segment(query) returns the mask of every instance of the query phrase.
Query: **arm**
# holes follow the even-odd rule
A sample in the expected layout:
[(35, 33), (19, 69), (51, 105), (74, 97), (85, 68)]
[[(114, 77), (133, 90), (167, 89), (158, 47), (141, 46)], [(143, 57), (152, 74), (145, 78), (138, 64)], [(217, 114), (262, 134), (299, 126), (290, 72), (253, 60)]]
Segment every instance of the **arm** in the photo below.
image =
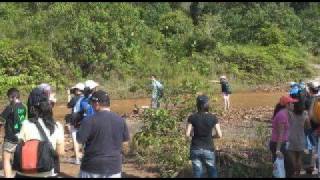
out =
[(186, 129), (186, 137), (189, 138), (191, 137), (192, 124), (190, 123), (188, 123)]
[(124, 155), (128, 155), (129, 151), (129, 143), (130, 137), (127, 125), (125, 121), (124, 122), (124, 126), (123, 131), (124, 129), (122, 136), (123, 136), (122, 151), (122, 152)]
[(215, 80), (211, 80), (208, 82), (216, 83), (220, 83), (220, 81)]
[(220, 124), (219, 123), (215, 125), (214, 128), (216, 131), (216, 133), (214, 137), (212, 138), (221, 138), (222, 137), (222, 133), (220, 128)]
[(281, 146), (283, 139), (284, 129), (284, 125), (282, 124), (281, 123), (278, 127), (276, 132), (277, 132), (279, 138), (278, 138), (277, 142), (276, 151), (278, 152), (279, 151), (280, 153)]
[(92, 119), (90, 119), (86, 118), (81, 121), (81, 123), (80, 128), (76, 135), (76, 140), (77, 138), (78, 143), (83, 144), (85, 144), (89, 137), (91, 133), (92, 125), (92, 123), (90, 123), (94, 120)]
[(58, 135), (56, 146), (56, 151), (59, 156), (63, 156), (65, 153), (64, 135), (64, 130), (63, 126), (59, 123), (57, 123), (57, 127)]

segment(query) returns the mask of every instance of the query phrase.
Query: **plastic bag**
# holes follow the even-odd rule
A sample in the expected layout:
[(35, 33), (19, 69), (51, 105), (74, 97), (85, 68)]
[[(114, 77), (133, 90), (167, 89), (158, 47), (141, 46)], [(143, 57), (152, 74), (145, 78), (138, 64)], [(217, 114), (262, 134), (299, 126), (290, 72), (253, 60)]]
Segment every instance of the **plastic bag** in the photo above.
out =
[(278, 158), (277, 156), (277, 158), (273, 165), (273, 176), (276, 178), (285, 178), (285, 172), (284, 163), (284, 159), (282, 158)]

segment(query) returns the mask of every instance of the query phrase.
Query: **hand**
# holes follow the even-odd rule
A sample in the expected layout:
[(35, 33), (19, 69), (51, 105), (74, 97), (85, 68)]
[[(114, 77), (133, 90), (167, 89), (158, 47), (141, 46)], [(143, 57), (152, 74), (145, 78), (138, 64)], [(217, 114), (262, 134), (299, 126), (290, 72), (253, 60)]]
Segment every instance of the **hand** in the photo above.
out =
[(283, 158), (284, 157), (282, 152), (280, 151), (276, 151), (276, 154), (278, 158)]

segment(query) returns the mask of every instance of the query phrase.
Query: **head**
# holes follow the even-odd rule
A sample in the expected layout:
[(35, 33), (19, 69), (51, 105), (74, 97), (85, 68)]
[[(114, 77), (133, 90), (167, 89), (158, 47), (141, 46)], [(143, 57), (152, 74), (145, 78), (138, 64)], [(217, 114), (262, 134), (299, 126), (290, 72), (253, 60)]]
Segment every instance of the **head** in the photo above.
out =
[(315, 95), (318, 94), (319, 88), (319, 84), (316, 82), (311, 82), (307, 84), (308, 86), (309, 92), (311, 95)]
[(151, 80), (156, 80), (156, 78), (157, 78), (155, 74), (152, 74), (151, 76)]
[(77, 84), (71, 88), (72, 93), (71, 91), (71, 93), (75, 95), (81, 95), (83, 93), (85, 86), (83, 83), (79, 83)]
[(95, 111), (99, 112), (100, 111), (105, 108), (109, 108), (110, 106), (110, 99), (108, 95), (105, 91), (100, 90), (95, 92), (94, 92), (91, 97), (91, 103)]
[(289, 97), (291, 96), (282, 96), (280, 99), (280, 105), (285, 107), (289, 110), (293, 110), (293, 103), (299, 102), (297, 101), (299, 100)]
[(221, 75), (223, 76), (220, 76), (220, 81), (227, 81), (227, 79), (225, 75)]
[(10, 103), (14, 103), (18, 100), (20, 99), (20, 93), (18, 89), (16, 88), (10, 88), (7, 92), (7, 96)]
[(34, 115), (32, 119), (29, 120), (33, 121), (37, 121), (40, 117), (42, 119), (46, 127), (49, 129), (51, 135), (52, 134), (53, 134), (55, 127), (55, 122), (53, 118), (53, 112), (52, 108), (53, 108), (51, 103), (47, 100), (46, 99), (42, 99), (39, 104), (38, 106), (35, 106), (32, 108), (33, 114)]
[(209, 112), (209, 98), (205, 95), (200, 95), (197, 97), (196, 104), (198, 112)]
[[(98, 83), (92, 80), (87, 80), (84, 84), (84, 88), (89, 88), (91, 91), (92, 94), (94, 92), (98, 89), (96, 88), (100, 85)], [(86, 91), (85, 89), (84, 91)], [(84, 93), (85, 95), (85, 92)]]
[(46, 96), (49, 97), (50, 97), (51, 91), (51, 86), (50, 85), (46, 83), (43, 83), (38, 86), (38, 87), (43, 90)]

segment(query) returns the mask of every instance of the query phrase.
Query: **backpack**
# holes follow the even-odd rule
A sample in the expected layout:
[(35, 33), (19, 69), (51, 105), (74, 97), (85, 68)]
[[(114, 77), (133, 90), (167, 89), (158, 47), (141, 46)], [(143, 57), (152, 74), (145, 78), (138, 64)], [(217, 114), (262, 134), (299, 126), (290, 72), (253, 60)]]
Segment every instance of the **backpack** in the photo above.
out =
[(28, 116), (29, 118), (33, 118), (34, 116), (33, 112), (34, 108), (40, 105), (40, 102), (47, 101), (49, 100), (47, 96), (45, 94), (43, 90), (37, 87), (38, 88), (34, 88), (29, 95), (27, 103), (28, 111)]
[(158, 88), (158, 96), (159, 98), (163, 98), (164, 94), (164, 89), (162, 83), (161, 86), (157, 86)]
[(45, 133), (43, 129), (37, 120), (33, 121), (37, 127), (41, 135), (44, 139), (44, 141), (36, 140), (34, 139), (23, 142), (19, 142), (14, 153), (13, 169), (19, 172), (33, 174), (51, 171), (53, 168), (56, 173), (60, 172), (59, 158), (51, 143)]
[(93, 108), (89, 103), (89, 97), (86, 97), (82, 99), (80, 103), (80, 112), (76, 113), (72, 113), (71, 116), (71, 123), (75, 128), (79, 128), (82, 120), (89, 115), (92, 115), (94, 112)]
[(227, 89), (227, 93), (230, 94), (232, 94), (231, 87), (229, 83), (226, 84)]
[(314, 123), (319, 124), (320, 124), (320, 97), (315, 97), (311, 106), (310, 111), (311, 119)]

